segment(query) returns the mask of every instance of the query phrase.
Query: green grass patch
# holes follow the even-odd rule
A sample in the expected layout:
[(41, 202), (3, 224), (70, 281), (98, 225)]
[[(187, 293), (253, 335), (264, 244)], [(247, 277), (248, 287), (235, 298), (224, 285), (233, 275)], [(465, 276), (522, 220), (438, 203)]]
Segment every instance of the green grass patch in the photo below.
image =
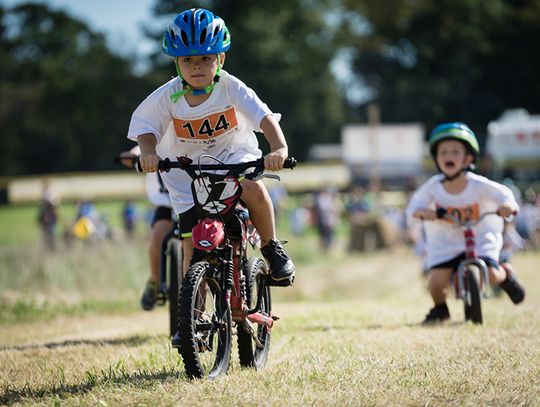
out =
[(49, 321), (55, 318), (70, 316), (84, 316), (93, 314), (108, 315), (112, 315), (138, 311), (138, 304), (130, 297), (129, 299), (117, 300), (113, 299), (109, 300), (103, 299), (85, 299), (74, 304), (55, 303), (47, 301), (41, 302), (34, 299), (18, 299), (13, 303), (0, 298), (0, 324), (12, 324), (25, 323), (39, 321)]

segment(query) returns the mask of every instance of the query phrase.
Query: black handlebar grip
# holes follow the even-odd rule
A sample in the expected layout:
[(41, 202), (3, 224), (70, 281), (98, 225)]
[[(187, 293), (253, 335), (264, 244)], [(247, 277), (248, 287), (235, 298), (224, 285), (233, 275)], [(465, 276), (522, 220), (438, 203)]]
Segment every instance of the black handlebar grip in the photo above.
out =
[(165, 158), (165, 160), (160, 160), (158, 166), (158, 170), (168, 172), (170, 171), (171, 167), (169, 158)]
[[(167, 157), (165, 160), (160, 160), (158, 164), (158, 170), (161, 171), (169, 172), (171, 168), (170, 161)], [(135, 168), (136, 168), (137, 172), (143, 172), (143, 170), (139, 160), (137, 160)]]
[(292, 169), (296, 167), (297, 165), (297, 161), (294, 157), (290, 157), (284, 160), (284, 168)]
[(443, 219), (447, 213), (447, 209), (442, 207), (440, 207), (436, 209), (436, 215), (437, 219)]

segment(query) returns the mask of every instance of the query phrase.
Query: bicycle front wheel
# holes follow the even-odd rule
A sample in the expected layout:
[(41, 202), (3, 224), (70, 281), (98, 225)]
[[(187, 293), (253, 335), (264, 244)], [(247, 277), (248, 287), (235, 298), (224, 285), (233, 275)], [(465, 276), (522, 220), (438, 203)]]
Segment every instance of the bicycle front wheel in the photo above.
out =
[(204, 261), (193, 264), (189, 269), (184, 279), (180, 290), (178, 314), (179, 318), (179, 324), (178, 329), (180, 342), (179, 351), (183, 359), (187, 376), (195, 378), (208, 377), (212, 379), (226, 374), (229, 366), (230, 360), (232, 336), (232, 321), (230, 308), (226, 302), (221, 283), (215, 276), (215, 268), (208, 263)]
[(466, 297), (464, 300), (465, 321), (470, 320), (476, 324), (482, 324), (483, 320), (482, 315), (480, 285), (480, 276), (479, 269), (475, 267), (467, 267), (465, 280), (466, 288)]
[[(239, 357), (240, 365), (244, 367), (249, 367), (257, 369), (262, 369), (266, 363), (269, 351), (271, 334), (270, 330), (264, 326), (251, 323), (247, 319), (239, 324), (237, 330)], [(248, 267), (244, 270), (244, 274), (246, 281), (246, 290), (247, 304), (249, 308), (255, 308), (257, 304), (258, 298), (260, 298), (259, 307), (255, 310), (271, 318), (271, 305), (270, 288), (266, 283), (266, 275), (268, 274), (267, 263), (260, 259), (252, 258), (249, 262)]]

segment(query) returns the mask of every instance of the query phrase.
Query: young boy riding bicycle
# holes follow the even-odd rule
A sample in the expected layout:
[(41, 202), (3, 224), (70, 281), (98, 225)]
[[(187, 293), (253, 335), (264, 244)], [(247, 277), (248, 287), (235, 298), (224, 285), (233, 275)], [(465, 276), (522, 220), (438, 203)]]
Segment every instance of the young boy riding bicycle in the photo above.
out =
[[(280, 171), (288, 154), (287, 143), (278, 122), (280, 115), (273, 113), (258, 97), (255, 92), (238, 79), (221, 69), (232, 40), (223, 19), (204, 9), (190, 9), (179, 14), (166, 28), (163, 38), (163, 52), (173, 58), (178, 75), (152, 93), (137, 107), (132, 116), (127, 137), (138, 142), (141, 150), (140, 163), (144, 172), (156, 172), (160, 158), (175, 160), (181, 157), (188, 157), (195, 163), (214, 163), (204, 156), (210, 155), (225, 163), (239, 163), (254, 160), (262, 156), (254, 131), (263, 131), (270, 147), (270, 153), (265, 156), (265, 168), (272, 171)], [(274, 213), (269, 195), (262, 181), (244, 180), (242, 199), (261, 238), (261, 252), (268, 262), (272, 278), (284, 285), (292, 283), (296, 267), (276, 237)], [(169, 192), (172, 206), (179, 219), (184, 251), (184, 274), (189, 266), (193, 252), (191, 231), (197, 222), (190, 186), (191, 180), (185, 171), (172, 171), (161, 174)]]
[(476, 250), (480, 258), (484, 260), (488, 267), (490, 284), (498, 284), (508, 295), (515, 304), (522, 302), (525, 295), (524, 289), (514, 276), (510, 267), (500, 265), (498, 260), (502, 245), (503, 217), (509, 217), (519, 209), (511, 190), (505, 186), (470, 172), (479, 154), (479, 146), (475, 134), (467, 125), (457, 122), (438, 125), (432, 132), (429, 140), (430, 152), (440, 173), (432, 177), (413, 194), (406, 211), (410, 224), (413, 218), (430, 221), (425, 223), (427, 264), (430, 268), (428, 288), (434, 302), (434, 306), (425, 317), (424, 323), (442, 322), (450, 318), (446, 297), (451, 275), (465, 257), (462, 231), (445, 220), (437, 219), (436, 210), (441, 207), (464, 219), (477, 221), (482, 213), (496, 210), (500, 216), (487, 217), (474, 227), (476, 235)]

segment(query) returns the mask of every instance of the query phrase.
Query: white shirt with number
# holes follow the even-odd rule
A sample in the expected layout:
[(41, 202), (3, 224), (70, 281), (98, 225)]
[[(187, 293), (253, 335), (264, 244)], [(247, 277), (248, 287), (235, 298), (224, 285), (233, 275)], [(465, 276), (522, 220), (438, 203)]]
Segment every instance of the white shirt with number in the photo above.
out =
[[(440, 207), (448, 209), (453, 215), (465, 220), (477, 220), (482, 213), (495, 211), (503, 204), (507, 204), (517, 210), (518, 206), (510, 189), (503, 185), (476, 174), (470, 172), (466, 174), (467, 184), (464, 190), (457, 194), (450, 194), (444, 189), (442, 181), (445, 177), (441, 174), (434, 175), (416, 191), (411, 198), (406, 211), (409, 227), (416, 221), (412, 216), (418, 209), (430, 209), (435, 210)], [(451, 260), (465, 251), (465, 243), (462, 229), (446, 220), (441, 219), (433, 221), (425, 221), (425, 248), (427, 255), (426, 265), (430, 268), (438, 264)], [(503, 219), (496, 215), (489, 215), (473, 228), (476, 234), (476, 251), (478, 256), (486, 256), (498, 262), (502, 243)]]
[[(254, 92), (238, 79), (222, 70), (220, 80), (215, 86), (208, 99), (199, 106), (190, 107), (183, 96), (175, 104), (170, 100), (170, 95), (182, 89), (181, 79), (177, 77), (163, 85), (146, 98), (133, 113), (128, 132), (128, 138), (136, 141), (138, 136), (148, 133), (154, 134), (158, 142), (156, 152), (161, 159), (177, 160), (179, 157), (186, 156), (192, 159), (194, 164), (198, 163), (201, 156), (205, 154), (211, 155), (228, 164), (240, 163), (254, 160), (262, 156), (254, 131), (260, 131), (260, 123), (265, 116), (273, 114), (266, 104), (261, 101)], [(166, 184), (174, 211), (178, 214), (185, 212), (193, 206), (193, 200), (191, 192), (191, 179), (184, 170), (172, 169), (161, 174)], [(207, 164), (219, 164), (214, 160), (202, 156), (200, 163)], [(275, 114), (278, 121), (281, 115)]]

